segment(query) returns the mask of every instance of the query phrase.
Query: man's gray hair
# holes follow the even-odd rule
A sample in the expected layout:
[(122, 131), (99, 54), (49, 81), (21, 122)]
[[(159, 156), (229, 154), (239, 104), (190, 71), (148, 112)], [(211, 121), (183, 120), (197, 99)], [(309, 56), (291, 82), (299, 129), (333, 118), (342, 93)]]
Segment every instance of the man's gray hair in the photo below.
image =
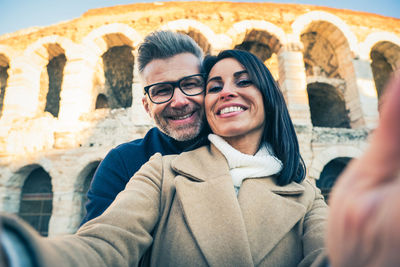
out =
[(185, 53), (191, 53), (199, 59), (199, 62), (201, 62), (203, 58), (203, 51), (195, 41), (190, 37), (188, 35), (170, 31), (156, 31), (146, 36), (144, 40), (140, 45), (138, 49), (138, 55), (139, 73), (141, 73), (148, 63), (155, 59), (164, 59), (172, 57), (178, 54)]

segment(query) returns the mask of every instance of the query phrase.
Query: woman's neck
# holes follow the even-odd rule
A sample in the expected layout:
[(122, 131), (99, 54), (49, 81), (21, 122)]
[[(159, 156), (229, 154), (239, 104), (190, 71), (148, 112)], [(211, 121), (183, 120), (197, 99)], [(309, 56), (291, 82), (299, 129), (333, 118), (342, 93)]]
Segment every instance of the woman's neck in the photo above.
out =
[(258, 150), (260, 146), (261, 140), (261, 138), (256, 138), (252, 135), (246, 134), (245, 136), (225, 137), (221, 137), (234, 148), (242, 153), (250, 155), (254, 155)]

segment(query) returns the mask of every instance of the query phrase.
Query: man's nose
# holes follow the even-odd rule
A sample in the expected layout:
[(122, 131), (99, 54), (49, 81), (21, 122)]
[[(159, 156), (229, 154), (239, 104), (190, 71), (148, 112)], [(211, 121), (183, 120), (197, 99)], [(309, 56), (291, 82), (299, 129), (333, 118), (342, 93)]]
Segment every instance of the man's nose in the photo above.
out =
[(177, 107), (177, 108), (185, 106), (189, 103), (188, 96), (187, 96), (177, 87), (175, 87), (174, 90), (174, 94), (172, 99), (171, 100), (171, 107)]

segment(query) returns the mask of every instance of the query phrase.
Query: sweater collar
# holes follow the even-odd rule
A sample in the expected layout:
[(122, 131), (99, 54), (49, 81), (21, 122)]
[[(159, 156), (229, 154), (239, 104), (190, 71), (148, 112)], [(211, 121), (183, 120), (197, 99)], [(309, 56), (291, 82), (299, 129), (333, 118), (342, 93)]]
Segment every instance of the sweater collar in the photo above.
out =
[(242, 153), (234, 148), (221, 137), (211, 133), (208, 138), (220, 151), (225, 157), (227, 161), (234, 186), (237, 190), (241, 185), (243, 180), (247, 178), (253, 178), (268, 177), (279, 173), (282, 168), (282, 164), (280, 160), (273, 155), (272, 148), (267, 144), (262, 145), (255, 155), (250, 155)]

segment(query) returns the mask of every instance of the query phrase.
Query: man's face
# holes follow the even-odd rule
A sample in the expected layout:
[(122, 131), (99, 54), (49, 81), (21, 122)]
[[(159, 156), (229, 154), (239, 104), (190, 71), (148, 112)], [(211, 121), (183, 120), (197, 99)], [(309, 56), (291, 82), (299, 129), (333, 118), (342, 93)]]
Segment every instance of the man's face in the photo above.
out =
[[(173, 96), (171, 100), (165, 103), (160, 104), (156, 104), (150, 101), (149, 97), (145, 95), (142, 100), (145, 110), (154, 121), (159, 129), (166, 134), (179, 141), (185, 141), (193, 139), (198, 136), (203, 126), (204, 120), (204, 110), (203, 106), (204, 94), (193, 96), (186, 96), (179, 88), (175, 88)], [(197, 74), (200, 72), (199, 61), (197, 57), (189, 53), (182, 53), (166, 59), (157, 59), (148, 63), (141, 74), (142, 82), (144, 86), (162, 82), (173, 82), (190, 75)]]

